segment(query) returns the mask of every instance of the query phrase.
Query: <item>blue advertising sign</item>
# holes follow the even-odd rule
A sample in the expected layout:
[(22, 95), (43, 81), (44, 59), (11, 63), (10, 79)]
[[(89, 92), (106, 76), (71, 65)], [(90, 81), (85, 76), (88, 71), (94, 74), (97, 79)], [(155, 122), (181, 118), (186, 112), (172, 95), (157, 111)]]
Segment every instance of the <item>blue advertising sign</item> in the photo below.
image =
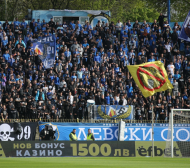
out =
[(48, 69), (54, 66), (54, 63), (56, 51), (56, 42), (55, 35), (51, 35), (53, 36), (48, 36), (40, 37), (37, 39), (32, 40), (33, 46), (33, 50), (34, 48), (35, 54), (36, 52), (42, 61), (45, 68)]
[(129, 105), (124, 106), (120, 105), (95, 105), (94, 108), (94, 119), (125, 119), (132, 120), (133, 118), (133, 116), (134, 112), (133, 114), (134, 109), (133, 106)]
[[(118, 124), (96, 123), (53, 123), (39, 122), (39, 132), (44, 128), (46, 124), (51, 124), (56, 132), (55, 134), (56, 140), (69, 140), (69, 135), (75, 127), (78, 140), (86, 140), (86, 136), (88, 132), (88, 129), (91, 129), (96, 141), (117, 141), (118, 137)], [(125, 132), (124, 141), (152, 141), (152, 128), (151, 124), (126, 124), (125, 128)], [(179, 125), (174, 125), (174, 141), (190, 141), (190, 124), (177, 124)], [(154, 127), (154, 141), (169, 141), (169, 139), (167, 139), (168, 128), (168, 124), (155, 124)]]
[(179, 35), (179, 39), (185, 40), (186, 41), (190, 41), (190, 10), (183, 24), (181, 31)]

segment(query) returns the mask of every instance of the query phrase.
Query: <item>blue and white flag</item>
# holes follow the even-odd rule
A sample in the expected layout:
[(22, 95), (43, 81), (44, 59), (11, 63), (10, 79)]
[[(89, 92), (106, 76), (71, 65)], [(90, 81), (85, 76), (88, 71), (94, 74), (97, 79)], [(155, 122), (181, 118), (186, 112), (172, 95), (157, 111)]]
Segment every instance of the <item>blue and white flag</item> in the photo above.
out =
[(33, 45), (33, 46), (35, 53), (37, 53), (39, 57), (42, 61), (45, 68), (48, 69), (54, 66), (54, 63), (56, 51), (56, 42), (55, 35), (53, 35), (51, 36), (39, 37), (39, 38), (32, 41)]
[(185, 40), (186, 41), (190, 41), (190, 10), (183, 24), (181, 31), (179, 35), (179, 39)]
[(94, 119), (126, 119), (131, 120), (133, 119), (134, 109), (132, 105), (128, 105), (124, 106), (120, 105), (108, 105), (110, 106), (104, 105), (95, 105), (93, 109)]

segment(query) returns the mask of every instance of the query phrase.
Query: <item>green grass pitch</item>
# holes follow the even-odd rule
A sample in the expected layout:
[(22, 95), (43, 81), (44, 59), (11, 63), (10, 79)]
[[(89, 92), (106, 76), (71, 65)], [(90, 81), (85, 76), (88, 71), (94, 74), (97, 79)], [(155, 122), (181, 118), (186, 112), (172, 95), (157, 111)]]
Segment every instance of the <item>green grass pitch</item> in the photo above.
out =
[(104, 158), (106, 157), (60, 157), (58, 158), (0, 158), (0, 167), (3, 168), (87, 168), (120, 168), (189, 168), (190, 166), (190, 159), (188, 158), (167, 158), (157, 157), (153, 158), (149, 157), (137, 157), (133, 158), (115, 157), (117, 158), (110, 157)]

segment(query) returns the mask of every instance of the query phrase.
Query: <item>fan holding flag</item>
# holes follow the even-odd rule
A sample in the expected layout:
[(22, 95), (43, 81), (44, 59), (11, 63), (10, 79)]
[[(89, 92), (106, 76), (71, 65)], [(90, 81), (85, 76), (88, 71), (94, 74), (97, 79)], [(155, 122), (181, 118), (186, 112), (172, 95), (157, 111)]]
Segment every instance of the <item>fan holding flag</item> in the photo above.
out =
[(148, 97), (153, 95), (154, 93), (164, 91), (168, 89), (172, 89), (173, 87), (169, 80), (168, 81), (168, 76), (166, 71), (162, 62), (158, 61), (156, 61), (154, 62), (146, 63), (138, 65), (131, 65), (127, 66), (135, 82), (141, 91), (144, 97)]

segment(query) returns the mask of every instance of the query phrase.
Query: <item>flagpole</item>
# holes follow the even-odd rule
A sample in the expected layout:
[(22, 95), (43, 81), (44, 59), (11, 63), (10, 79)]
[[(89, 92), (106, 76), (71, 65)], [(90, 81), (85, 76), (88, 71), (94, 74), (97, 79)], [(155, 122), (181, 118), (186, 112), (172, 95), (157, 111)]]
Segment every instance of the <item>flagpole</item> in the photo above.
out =
[[(153, 102), (152, 104), (152, 157), (154, 157), (154, 121), (153, 116), (154, 118), (153, 111)], [(153, 95), (152, 98), (153, 100)]]

